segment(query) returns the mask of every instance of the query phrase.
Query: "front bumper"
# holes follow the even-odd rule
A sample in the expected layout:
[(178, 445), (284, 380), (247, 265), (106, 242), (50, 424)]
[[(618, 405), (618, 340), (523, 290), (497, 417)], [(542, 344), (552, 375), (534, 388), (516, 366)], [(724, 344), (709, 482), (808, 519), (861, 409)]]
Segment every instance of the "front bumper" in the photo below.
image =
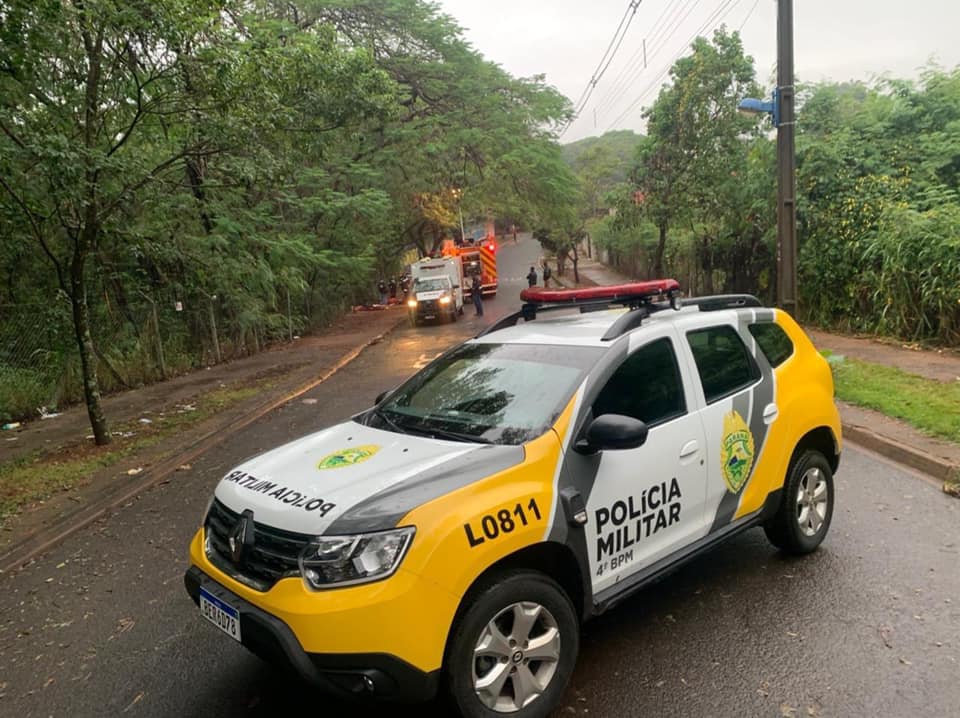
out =
[(440, 319), (450, 317), (457, 311), (453, 303), (447, 304), (441, 304), (433, 300), (425, 300), (418, 303), (416, 307), (409, 309), (410, 313), (418, 320), (424, 321), (434, 319)]
[(367, 697), (404, 702), (419, 702), (429, 700), (436, 694), (439, 671), (424, 672), (395, 656), (383, 653), (354, 653), (332, 654), (309, 653), (305, 651), (289, 626), (278, 618), (255, 606), (212, 579), (196, 566), (190, 566), (184, 577), (186, 591), (197, 605), (201, 587), (237, 609), (240, 615), (242, 644), (267, 662), (289, 664), (306, 681), (326, 692), (355, 697)]

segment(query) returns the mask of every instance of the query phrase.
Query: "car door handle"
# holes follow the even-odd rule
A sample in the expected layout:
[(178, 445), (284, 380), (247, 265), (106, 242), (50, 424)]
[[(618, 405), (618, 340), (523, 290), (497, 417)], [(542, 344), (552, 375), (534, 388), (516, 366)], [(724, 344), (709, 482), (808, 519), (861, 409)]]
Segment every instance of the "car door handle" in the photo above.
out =
[(694, 455), (699, 451), (699, 445), (696, 440), (692, 440), (684, 444), (680, 452), (680, 459), (684, 459)]
[(769, 403), (765, 408), (763, 412), (763, 419), (766, 424), (771, 424), (778, 417), (779, 411), (777, 405), (773, 403)]

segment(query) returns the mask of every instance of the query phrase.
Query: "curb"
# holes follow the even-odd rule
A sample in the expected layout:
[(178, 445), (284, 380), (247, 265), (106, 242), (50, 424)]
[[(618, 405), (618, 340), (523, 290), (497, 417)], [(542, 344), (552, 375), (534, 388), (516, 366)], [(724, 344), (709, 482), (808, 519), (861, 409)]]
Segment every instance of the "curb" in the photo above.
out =
[(942, 458), (934, 456), (885, 436), (880, 435), (863, 426), (843, 422), (842, 427), (844, 439), (870, 450), (882, 456), (940, 481), (944, 492), (960, 498), (960, 466)]
[(148, 470), (134, 483), (113, 487), (115, 490), (104, 492), (90, 503), (58, 520), (56, 525), (40, 529), (7, 547), (0, 555), (0, 574), (18, 569), (39, 555), (48, 551), (67, 538), (132, 500), (145, 491), (163, 482), (183, 464), (190, 463), (226, 439), (274, 410), (307, 392), (326, 381), (353, 361), (366, 349), (382, 340), (404, 322), (402, 318), (385, 331), (359, 345), (343, 356), (329, 369), (320, 376), (301, 385), (278, 398), (263, 403), (233, 421), (226, 427), (220, 426), (208, 431), (178, 454), (165, 458)]

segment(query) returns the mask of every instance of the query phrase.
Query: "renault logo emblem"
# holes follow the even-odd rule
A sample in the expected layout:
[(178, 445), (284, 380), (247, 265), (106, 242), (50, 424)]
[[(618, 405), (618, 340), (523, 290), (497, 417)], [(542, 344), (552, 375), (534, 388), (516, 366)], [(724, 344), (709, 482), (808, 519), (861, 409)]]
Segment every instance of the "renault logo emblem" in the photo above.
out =
[(249, 509), (244, 511), (228, 534), (227, 541), (233, 563), (239, 565), (244, 561), (250, 549), (252, 549), (255, 541), (254, 532), (253, 512)]

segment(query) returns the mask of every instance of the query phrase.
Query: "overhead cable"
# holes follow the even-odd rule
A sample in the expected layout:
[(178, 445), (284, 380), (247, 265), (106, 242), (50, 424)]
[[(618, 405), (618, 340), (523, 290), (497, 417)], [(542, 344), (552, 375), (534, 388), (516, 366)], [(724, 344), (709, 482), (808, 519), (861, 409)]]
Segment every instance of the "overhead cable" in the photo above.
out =
[(559, 133), (561, 137), (579, 116), (589, 100), (597, 84), (609, 67), (621, 45), (632, 22), (642, 0), (631, 0), (613, 36), (583, 92), (575, 105), (574, 114)]
[(703, 34), (708, 27), (712, 29), (721, 23), (726, 17), (743, 0), (721, 0), (720, 5), (714, 10), (703, 24), (690, 37), (687, 42), (682, 45), (680, 49), (660, 72), (610, 125), (605, 129), (608, 131), (616, 126), (639, 105), (662, 78), (668, 74), (676, 60), (681, 57), (695, 39)]

